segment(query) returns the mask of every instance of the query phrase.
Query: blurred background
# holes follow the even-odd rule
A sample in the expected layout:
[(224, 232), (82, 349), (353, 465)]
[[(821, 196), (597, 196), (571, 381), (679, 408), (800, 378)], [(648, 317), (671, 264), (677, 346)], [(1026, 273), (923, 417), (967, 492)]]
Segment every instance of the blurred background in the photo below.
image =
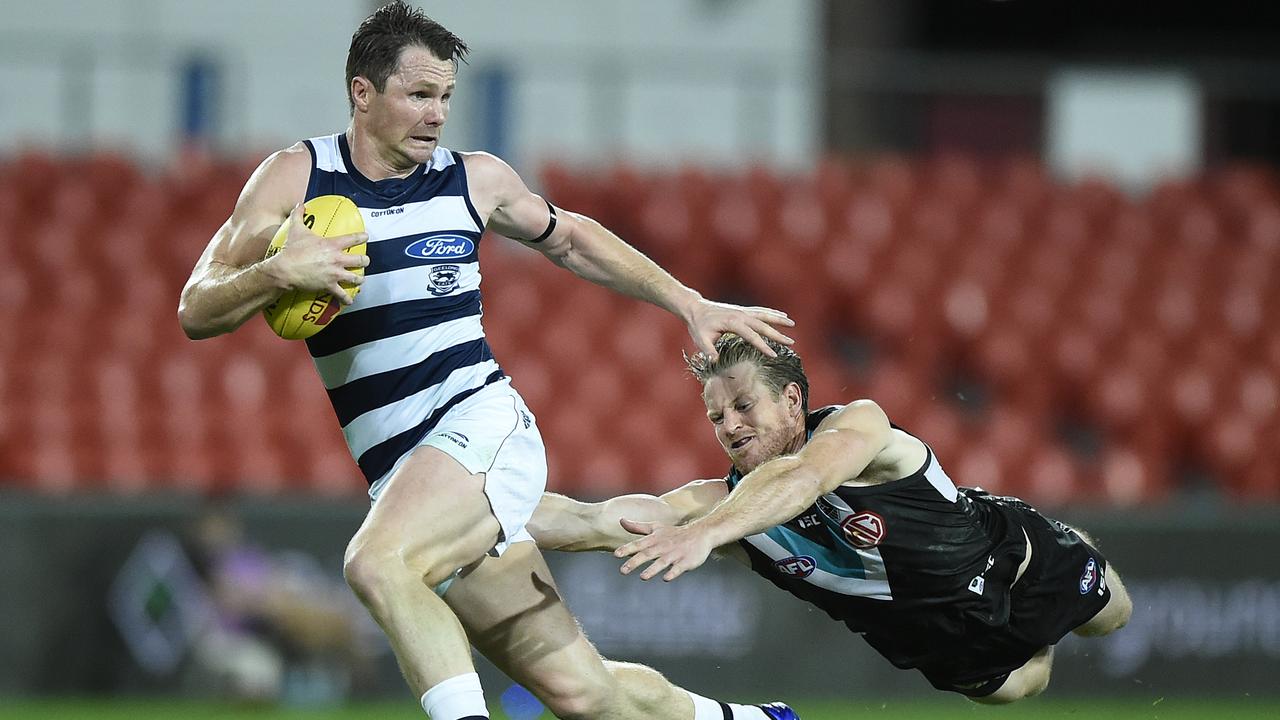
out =
[[(1018, 496), (1090, 530), (1125, 577), (1136, 604), (1131, 626), (1106, 640), (1064, 640), (1043, 712), (1131, 703), (1122, 716), (1190, 717), (1212, 708), (1280, 714), (1280, 270), (1280, 24), (1255, 3), (1167, 4), (961, 0), (651, 0), (645, 3), (439, 1), (425, 9), (470, 44), (443, 144), (498, 153), (555, 204), (594, 216), (708, 297), (786, 309), (811, 379), (813, 406), (874, 397), (897, 423), (926, 439), (957, 483)], [(364, 486), (305, 351), (253, 320), (231, 336), (189, 343), (174, 317), (179, 289), (252, 170), (272, 150), (347, 126), (344, 61), (351, 33), (378, 1), (0, 0), (0, 527), (0, 715), (145, 713), (103, 699), (116, 696), (224, 703), (213, 715), (276, 707), (345, 717), (385, 699), (384, 717), (416, 713), (383, 638), (341, 581), (341, 551), (367, 509)], [(727, 470), (679, 354), (692, 345), (676, 319), (569, 277), (536, 254), (495, 236), (483, 242), (485, 327), (498, 359), (538, 417), (549, 449), (551, 489), (583, 497), (664, 490)], [(790, 699), (811, 717), (884, 716), (925, 698), (966, 716), (977, 709), (938, 695), (916, 673), (896, 671), (841, 628), (738, 568), (716, 564), (663, 588), (619, 577), (611, 556), (553, 556), (565, 597), (604, 654), (653, 663), (681, 684), (729, 698)], [(512, 718), (537, 718), (539, 706), (488, 665), (482, 667), (492, 704)]]

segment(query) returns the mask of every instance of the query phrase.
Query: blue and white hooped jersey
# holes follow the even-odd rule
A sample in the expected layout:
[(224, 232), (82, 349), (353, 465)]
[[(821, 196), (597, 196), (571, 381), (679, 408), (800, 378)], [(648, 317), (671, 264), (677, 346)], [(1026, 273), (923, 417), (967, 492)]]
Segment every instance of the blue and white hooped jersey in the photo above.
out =
[(369, 264), (360, 293), (325, 329), (305, 342), (325, 386), (353, 457), (371, 486), (385, 476), (401, 457), (416, 447), (450, 408), (489, 384), (505, 377), (493, 356), (482, 329), (478, 247), (484, 224), (471, 202), (461, 155), (437, 147), (429, 164), (420, 165), (408, 177), (371, 182), (355, 169), (344, 133), (305, 140), (313, 160), (306, 199), (331, 194), (349, 197), (361, 211), (368, 235)]

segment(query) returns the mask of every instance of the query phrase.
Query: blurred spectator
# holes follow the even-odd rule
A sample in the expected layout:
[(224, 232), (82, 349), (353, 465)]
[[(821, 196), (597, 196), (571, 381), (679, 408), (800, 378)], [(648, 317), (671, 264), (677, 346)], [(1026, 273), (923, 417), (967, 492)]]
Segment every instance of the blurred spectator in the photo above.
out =
[(191, 554), (198, 572), (206, 582), (215, 613), (204, 634), (194, 641), (187, 683), (197, 690), (249, 701), (309, 704), (333, 702), (345, 698), (356, 676), (368, 669), (373, 656), (358, 625), (362, 616), (339, 577), (326, 575), (312, 556), (296, 551), (269, 551), (246, 540), (242, 521), (225, 506), (212, 506), (198, 519), (190, 533)]

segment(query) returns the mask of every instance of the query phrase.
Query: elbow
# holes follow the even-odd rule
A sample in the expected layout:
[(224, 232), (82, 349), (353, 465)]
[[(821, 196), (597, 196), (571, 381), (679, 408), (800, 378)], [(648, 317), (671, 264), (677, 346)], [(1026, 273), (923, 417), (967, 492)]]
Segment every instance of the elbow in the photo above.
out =
[(202, 327), (194, 323), (189, 316), (179, 310), (179, 323), (184, 333), (189, 340), (197, 340), (204, 339), (210, 336)]
[(186, 337), (191, 340), (198, 340), (210, 338), (220, 334), (218, 330), (195, 315), (184, 297), (178, 308), (178, 321)]
[(574, 253), (572, 245), (567, 242), (562, 242), (551, 246), (539, 248), (545, 257), (557, 266), (563, 268), (572, 269), (571, 265)]
[(537, 510), (526, 524), (525, 529), (533, 538), (538, 548), (545, 550), (553, 550), (557, 549), (557, 543), (553, 541), (551, 530), (547, 522), (546, 514), (540, 514)]
[(553, 263), (560, 267), (576, 271), (575, 266), (580, 264), (582, 247), (581, 240), (581, 228), (569, 218), (565, 218), (561, 221), (568, 224), (567, 232), (547, 239), (537, 246), (538, 250)]
[(573, 512), (573, 501), (565, 496), (545, 492), (543, 498), (526, 524), (525, 529), (533, 538), (537, 546), (543, 550), (561, 550), (566, 548), (566, 526), (571, 525), (576, 518)]
[(206, 329), (194, 326), (188, 325), (184, 323), (182, 326), (185, 334), (188, 339), (193, 341), (207, 339), (215, 336), (219, 333), (209, 331)]

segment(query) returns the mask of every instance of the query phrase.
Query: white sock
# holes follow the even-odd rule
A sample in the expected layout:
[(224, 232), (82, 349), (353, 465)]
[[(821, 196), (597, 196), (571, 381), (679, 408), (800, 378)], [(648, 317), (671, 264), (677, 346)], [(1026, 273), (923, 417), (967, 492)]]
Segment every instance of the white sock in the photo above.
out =
[(421, 704), (424, 710), (432, 720), (459, 720), (478, 717), (489, 718), (488, 712), (478, 674), (473, 672), (449, 678), (436, 685), (422, 695)]
[(694, 720), (771, 720), (759, 707), (724, 703), (686, 691), (694, 703)]

